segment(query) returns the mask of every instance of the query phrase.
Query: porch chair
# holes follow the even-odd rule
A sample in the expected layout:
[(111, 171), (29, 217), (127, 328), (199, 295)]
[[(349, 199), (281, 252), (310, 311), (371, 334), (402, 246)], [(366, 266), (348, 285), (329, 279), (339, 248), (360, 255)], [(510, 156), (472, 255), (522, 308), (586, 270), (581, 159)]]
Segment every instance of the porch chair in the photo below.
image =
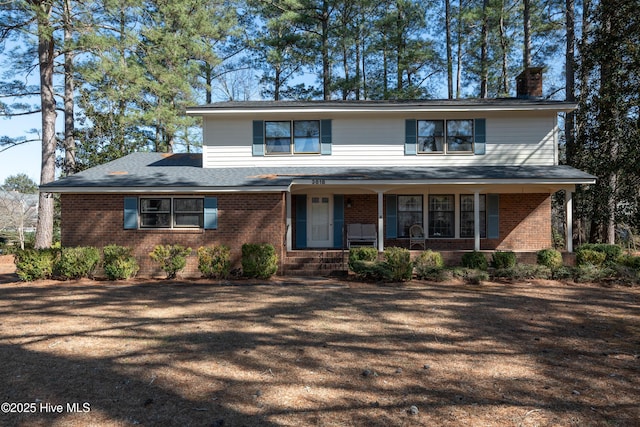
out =
[(424, 231), (421, 225), (415, 224), (410, 227), (409, 231), (410, 239), (410, 245), (409, 249), (413, 249), (411, 248), (415, 245), (421, 245), (424, 251), (426, 248), (426, 239)]

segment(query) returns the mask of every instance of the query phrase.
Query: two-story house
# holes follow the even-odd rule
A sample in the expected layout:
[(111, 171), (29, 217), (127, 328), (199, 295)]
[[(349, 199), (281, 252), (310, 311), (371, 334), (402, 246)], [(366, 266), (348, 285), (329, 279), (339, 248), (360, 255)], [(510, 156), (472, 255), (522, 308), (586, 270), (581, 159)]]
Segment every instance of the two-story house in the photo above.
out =
[[(409, 228), (415, 224), (423, 227), (427, 248), (444, 251), (511, 250), (527, 254), (551, 246), (551, 195), (564, 189), (566, 196), (567, 235), (571, 236), (572, 193), (577, 185), (594, 183), (596, 177), (558, 163), (558, 114), (576, 109), (573, 103), (542, 99), (540, 68), (520, 75), (518, 98), (406, 101), (223, 102), (187, 109), (187, 114), (203, 118), (203, 154), (136, 153), (43, 186), (40, 191), (61, 193), (63, 246), (102, 246), (113, 243), (133, 247), (142, 267), (141, 274), (154, 273), (147, 256), (156, 244), (182, 244), (193, 248), (223, 243), (231, 248), (234, 261), (238, 265), (242, 243), (271, 243), (276, 247), (284, 270), (292, 267), (295, 258), (306, 264), (314, 257), (334, 261), (347, 245), (347, 231), (349, 224), (371, 224), (375, 230), (375, 243), (380, 251), (389, 246), (409, 247)], [(568, 237), (568, 252), (573, 251)]]

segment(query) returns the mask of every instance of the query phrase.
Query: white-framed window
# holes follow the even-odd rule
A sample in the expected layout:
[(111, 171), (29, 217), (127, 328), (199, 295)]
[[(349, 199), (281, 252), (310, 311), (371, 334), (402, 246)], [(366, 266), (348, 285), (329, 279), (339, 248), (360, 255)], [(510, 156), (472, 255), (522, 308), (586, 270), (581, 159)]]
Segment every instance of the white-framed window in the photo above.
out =
[(320, 142), (320, 120), (298, 120), (296, 121), (264, 121), (265, 154), (269, 155), (286, 154), (319, 154), (321, 149)]
[[(460, 195), (460, 238), (473, 238), (475, 234), (474, 205), (474, 195)], [(482, 194), (479, 197), (480, 203), (479, 207), (480, 223), (480, 238), (486, 238), (486, 195)]]
[(418, 153), (423, 154), (460, 154), (473, 153), (474, 148), (473, 144), (474, 140), (474, 121), (470, 119), (458, 119), (454, 120), (417, 120), (417, 133)]
[(397, 216), (398, 226), (397, 230), (399, 238), (410, 237), (409, 232), (409, 228), (413, 225), (417, 224), (423, 226), (423, 195), (398, 195), (397, 200)]
[(428, 234), (430, 238), (451, 238), (455, 237), (455, 195), (429, 195), (429, 221)]
[(203, 197), (195, 198), (178, 197), (174, 198), (168, 197), (140, 197), (140, 228), (204, 228), (204, 201)]

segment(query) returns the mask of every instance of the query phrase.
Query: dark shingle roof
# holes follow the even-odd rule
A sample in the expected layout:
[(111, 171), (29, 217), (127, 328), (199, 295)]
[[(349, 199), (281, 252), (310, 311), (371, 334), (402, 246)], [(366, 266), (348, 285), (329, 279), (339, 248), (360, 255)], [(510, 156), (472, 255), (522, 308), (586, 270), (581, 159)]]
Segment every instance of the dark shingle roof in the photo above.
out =
[(503, 166), (431, 167), (258, 167), (232, 168), (202, 168), (202, 154), (135, 153), (42, 186), (40, 190), (49, 192), (126, 191), (206, 191), (210, 190), (245, 191), (282, 191), (291, 184), (302, 180), (321, 179), (345, 183), (358, 182), (378, 183), (391, 182), (449, 183), (453, 184), (470, 183), (527, 183), (582, 184), (595, 182), (595, 177), (568, 166)]

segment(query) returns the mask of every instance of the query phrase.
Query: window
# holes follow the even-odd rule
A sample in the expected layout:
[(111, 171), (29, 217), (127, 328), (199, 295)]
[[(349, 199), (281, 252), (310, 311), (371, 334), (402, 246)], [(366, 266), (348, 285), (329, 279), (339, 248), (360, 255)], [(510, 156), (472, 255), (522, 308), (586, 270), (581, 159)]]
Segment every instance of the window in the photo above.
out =
[(397, 199), (398, 207), (397, 217), (398, 221), (398, 237), (409, 237), (409, 228), (415, 224), (423, 225), (423, 197), (418, 195), (411, 195), (409, 196), (399, 195)]
[(473, 152), (474, 132), (474, 120), (417, 120), (417, 134), (418, 152), (424, 154), (434, 153), (438, 154), (469, 153)]
[(447, 120), (447, 152), (471, 152), (473, 148), (473, 120)]
[(140, 198), (140, 224), (141, 228), (203, 228), (204, 224), (204, 198)]
[(422, 153), (444, 153), (444, 120), (422, 120), (418, 122), (418, 150)]
[(316, 120), (310, 120), (306, 121), (265, 121), (265, 154), (316, 154), (320, 153), (320, 122)]
[(200, 198), (190, 199), (184, 198), (176, 198), (174, 201), (174, 227), (184, 227), (203, 228), (203, 208), (204, 200)]
[[(460, 195), (460, 238), (473, 238), (475, 235), (474, 220), (474, 195)], [(479, 195), (480, 201), (479, 211), (480, 217), (480, 238), (486, 238), (486, 195)]]
[(453, 195), (429, 195), (429, 237), (454, 237), (455, 203), (455, 199)]

